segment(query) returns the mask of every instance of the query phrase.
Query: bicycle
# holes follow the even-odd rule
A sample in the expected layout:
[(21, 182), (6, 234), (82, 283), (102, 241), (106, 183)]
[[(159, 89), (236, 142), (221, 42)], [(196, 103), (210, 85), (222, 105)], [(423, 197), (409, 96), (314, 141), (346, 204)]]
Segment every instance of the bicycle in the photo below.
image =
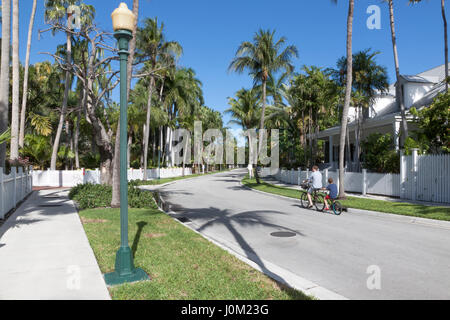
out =
[(333, 202), (331, 203), (330, 207), (336, 216), (337, 215), (341, 215), (344, 210), (344, 208), (340, 202), (334, 199), (328, 199)]
[[(324, 195), (320, 191), (320, 189), (316, 190), (315, 189), (311, 195), (313, 203), (313, 204), (318, 212), (323, 212), (325, 208), (324, 198), (325, 199)], [(307, 192), (303, 192), (300, 198), (301, 202), (301, 206), (306, 209), (309, 209), (309, 202), (307, 194)], [(302, 189), (307, 190), (310, 188), (309, 184), (304, 183), (301, 185)]]
[[(318, 189), (313, 192), (312, 197), (313, 203), (317, 210), (317, 211), (322, 212), (325, 210), (325, 204), (324, 202), (325, 198), (323, 190)], [(345, 209), (339, 201), (335, 199), (329, 199), (331, 202), (330, 207), (335, 215), (341, 215)], [(307, 196), (307, 192), (303, 192), (300, 198), (302, 207), (308, 210), (309, 206), (309, 201)], [(306, 182), (301, 184), (302, 189), (307, 190), (311, 187)]]

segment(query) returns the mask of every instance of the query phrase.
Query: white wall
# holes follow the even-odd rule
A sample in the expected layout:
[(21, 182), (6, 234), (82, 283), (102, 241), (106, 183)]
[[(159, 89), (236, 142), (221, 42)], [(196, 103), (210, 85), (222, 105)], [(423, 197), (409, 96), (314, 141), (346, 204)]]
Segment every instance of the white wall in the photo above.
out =
[[(60, 170), (52, 171), (51, 170), (43, 171), (38, 170), (33, 172), (33, 186), (40, 187), (73, 187), (79, 184), (91, 183), (94, 184), (100, 184), (100, 172), (97, 168), (96, 170), (87, 170), (65, 171)], [(157, 179), (159, 175), (162, 178), (169, 178), (182, 176), (182, 168), (162, 168), (159, 173), (157, 169), (153, 169), (147, 170), (148, 174), (148, 179)], [(128, 177), (129, 181), (134, 180), (143, 180), (144, 176), (144, 172), (143, 169), (128, 169)], [(185, 175), (192, 175), (192, 171), (191, 168), (185, 168)]]
[(434, 85), (433, 84), (417, 83), (407, 83), (404, 87), (405, 108), (408, 109), (417, 101), (423, 97)]

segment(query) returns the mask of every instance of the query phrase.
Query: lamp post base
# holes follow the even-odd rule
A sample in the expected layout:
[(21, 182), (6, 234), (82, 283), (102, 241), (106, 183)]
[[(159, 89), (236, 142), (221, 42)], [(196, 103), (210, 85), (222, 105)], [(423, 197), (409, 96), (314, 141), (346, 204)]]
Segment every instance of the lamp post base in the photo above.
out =
[(105, 282), (109, 286), (113, 286), (122, 284), (127, 283), (150, 280), (150, 279), (146, 272), (139, 268), (134, 267), (132, 255), (130, 247), (121, 247), (117, 253), (116, 258), (115, 271), (104, 275)]

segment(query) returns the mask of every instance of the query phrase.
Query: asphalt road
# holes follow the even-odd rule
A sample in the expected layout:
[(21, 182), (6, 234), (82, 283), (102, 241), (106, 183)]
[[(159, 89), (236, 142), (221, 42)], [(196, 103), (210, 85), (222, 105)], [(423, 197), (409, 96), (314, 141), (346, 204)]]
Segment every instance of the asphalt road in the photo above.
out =
[[(317, 284), (350, 299), (450, 299), (450, 228), (446, 226), (434, 226), (418, 223), (411, 223), (411, 218), (394, 215), (359, 212), (347, 213), (339, 216), (302, 209), (298, 201), (259, 193), (241, 186), (240, 181), (245, 174), (245, 169), (181, 181), (161, 188), (161, 195), (171, 205), (171, 209), (192, 221), (198, 231), (222, 243), (228, 243), (243, 250), (247, 256), (265, 270), (264, 261), (268, 261)], [(296, 237), (278, 238), (270, 235), (278, 231), (294, 232)]]

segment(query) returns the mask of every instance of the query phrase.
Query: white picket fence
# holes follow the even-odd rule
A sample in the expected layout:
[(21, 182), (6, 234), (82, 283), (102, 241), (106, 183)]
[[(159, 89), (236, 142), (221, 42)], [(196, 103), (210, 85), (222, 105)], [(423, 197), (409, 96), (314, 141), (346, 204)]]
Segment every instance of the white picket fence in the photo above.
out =
[(429, 201), (443, 203), (450, 203), (450, 155), (418, 155), (417, 150), (413, 150), (412, 156), (403, 156), (401, 162), (402, 173), (401, 198), (422, 201)]
[[(33, 186), (38, 187), (73, 187), (79, 184), (84, 184), (89, 183), (96, 184), (100, 184), (100, 169), (94, 170), (84, 170), (66, 171), (58, 170), (54, 171), (50, 170), (43, 171), (37, 170), (33, 171)], [(178, 177), (183, 175), (183, 168), (162, 168), (160, 169), (151, 169), (147, 170), (148, 179), (167, 178)], [(128, 169), (128, 177), (129, 181), (136, 180), (144, 180), (144, 169)], [(192, 175), (192, 171), (191, 168), (185, 168), (185, 175)]]
[(32, 177), (32, 172), (31, 168), (26, 170), (21, 167), (17, 168), (12, 167), (10, 174), (6, 175), (5, 176), (3, 168), (0, 168), (0, 219), (3, 219), (8, 212), (13, 209), (16, 208), (17, 204), (27, 197), (32, 191), (33, 186)]
[[(369, 173), (365, 170), (361, 173), (346, 172), (345, 189), (348, 192), (352, 192), (366, 194), (382, 195), (396, 197), (400, 196), (400, 174), (387, 174)], [(271, 176), (284, 183), (296, 185), (300, 185), (301, 182), (309, 178), (312, 172), (311, 171), (291, 170), (279, 170), (271, 171), (270, 169), (264, 168), (261, 174), (264, 177)], [(330, 171), (327, 169), (322, 171), (323, 185), (326, 186), (330, 177), (339, 185), (339, 175), (338, 171)]]
[[(348, 192), (396, 197), (407, 200), (422, 201), (441, 203), (450, 203), (450, 155), (427, 155), (421, 156), (417, 154), (417, 150), (413, 150), (412, 156), (401, 156), (401, 174), (388, 174), (370, 173), (365, 170), (361, 173), (346, 172), (345, 177), (345, 190)], [(268, 168), (264, 168), (260, 174), (264, 177), (271, 176), (284, 183), (298, 185), (304, 180), (309, 179), (311, 171), (289, 170), (272, 170)], [(337, 185), (339, 185), (339, 176), (338, 171), (330, 171), (327, 169), (322, 171), (324, 187), (326, 185), (329, 177), (333, 178)]]

